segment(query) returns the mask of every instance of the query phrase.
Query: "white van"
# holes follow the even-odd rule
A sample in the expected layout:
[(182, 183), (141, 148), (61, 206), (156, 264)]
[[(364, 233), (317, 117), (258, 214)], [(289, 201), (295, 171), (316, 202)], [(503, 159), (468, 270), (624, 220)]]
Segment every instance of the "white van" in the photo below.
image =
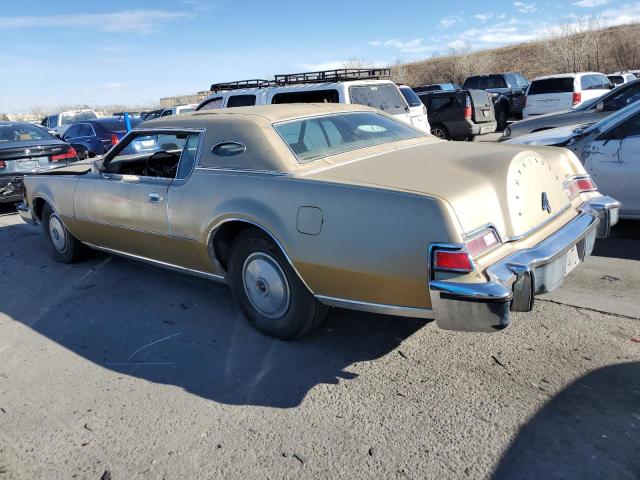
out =
[(360, 104), (377, 108), (429, 134), (429, 127), (426, 114), (421, 113), (412, 118), (410, 107), (394, 82), (388, 79), (390, 75), (390, 69), (340, 69), (335, 70), (277, 75), (271, 80), (251, 80), (214, 84), (211, 87), (212, 94), (203, 101), (195, 110), (198, 111), (219, 108), (286, 103), (331, 103)]
[(199, 104), (189, 104), (187, 105), (181, 105), (165, 108), (162, 112), (160, 116), (162, 117), (172, 115), (179, 115), (194, 112)]
[(577, 107), (586, 101), (599, 97), (611, 90), (613, 86), (607, 77), (603, 74), (595, 72), (580, 72), (538, 77), (532, 80), (527, 92), (526, 105), (523, 111), (523, 118), (554, 112), (569, 110)]
[(71, 124), (81, 121), (92, 120), (99, 118), (94, 110), (86, 109), (81, 110), (75, 110), (59, 112), (50, 114), (41, 121), (41, 125), (51, 130), (55, 131), (57, 135), (62, 135)]

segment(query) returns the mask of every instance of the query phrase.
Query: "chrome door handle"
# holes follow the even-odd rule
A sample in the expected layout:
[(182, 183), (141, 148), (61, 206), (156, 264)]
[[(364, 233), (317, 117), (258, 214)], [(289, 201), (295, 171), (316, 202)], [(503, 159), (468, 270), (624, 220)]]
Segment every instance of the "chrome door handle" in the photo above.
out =
[(160, 203), (163, 199), (163, 198), (160, 194), (155, 192), (151, 192), (148, 196), (148, 201), (151, 203)]

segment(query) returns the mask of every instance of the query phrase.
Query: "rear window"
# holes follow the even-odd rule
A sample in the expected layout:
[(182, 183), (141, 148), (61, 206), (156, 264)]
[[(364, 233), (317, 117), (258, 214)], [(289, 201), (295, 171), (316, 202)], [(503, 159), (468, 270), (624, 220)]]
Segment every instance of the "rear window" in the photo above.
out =
[(35, 140), (54, 140), (54, 137), (41, 128), (33, 125), (22, 123), (15, 123), (17, 124), (0, 125), (0, 144), (18, 142), (31, 142)]
[(351, 103), (364, 105), (381, 110), (393, 115), (393, 114), (406, 113), (405, 108), (406, 104), (403, 97), (399, 92), (397, 87), (393, 84), (379, 84), (377, 85), (371, 85), (351, 86), (349, 89), (351, 99)]
[(420, 99), (412, 89), (408, 87), (399, 87), (400, 91), (410, 107), (415, 107), (422, 106), (422, 102)]
[(353, 150), (391, 142), (421, 137), (425, 134), (401, 122), (373, 112), (357, 112), (314, 117), (274, 124), (275, 129), (294, 153), (300, 163), (304, 163), (325, 157)]
[(252, 106), (256, 104), (256, 96), (252, 94), (248, 94), (246, 95), (236, 95), (230, 96), (227, 103), (227, 107), (235, 107), (248, 106)]
[(481, 89), (485, 90), (487, 89), (506, 88), (507, 85), (502, 75), (489, 75), (485, 76), (480, 76), (470, 77), (466, 79), (463, 85), (462, 89)]
[(339, 103), (339, 95), (337, 89), (327, 89), (325, 90), (314, 90), (294, 92), (285, 92), (274, 95), (272, 99), (272, 104), (299, 103)]
[(562, 77), (560, 78), (553, 78), (537, 80), (533, 80), (529, 88), (528, 95), (544, 94), (551, 93), (565, 93), (574, 91), (574, 77)]
[(61, 125), (67, 125), (81, 121), (92, 120), (98, 118), (96, 114), (90, 110), (86, 112), (80, 112), (68, 114), (64, 113), (60, 116), (62, 120)]

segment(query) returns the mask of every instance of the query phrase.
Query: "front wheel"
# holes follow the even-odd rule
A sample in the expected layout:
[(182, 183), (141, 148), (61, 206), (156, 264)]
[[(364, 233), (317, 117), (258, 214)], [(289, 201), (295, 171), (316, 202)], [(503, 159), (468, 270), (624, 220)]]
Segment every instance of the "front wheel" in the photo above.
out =
[(83, 244), (71, 234), (64, 225), (58, 214), (47, 204), (44, 206), (42, 214), (42, 223), (44, 232), (48, 239), (50, 244), (53, 249), (54, 257), (57, 261), (64, 263), (73, 263), (81, 259), (83, 251)]
[(508, 121), (508, 112), (505, 106), (500, 105), (496, 106), (495, 113), (495, 117), (497, 125), (497, 131), (503, 131), (507, 127)]
[(229, 263), (229, 282), (232, 294), (244, 315), (255, 328), (270, 336), (284, 340), (300, 338), (322, 323), (328, 312), (328, 307), (317, 301), (301, 280), (288, 262), (279, 248), (271, 239), (259, 231), (251, 229), (241, 234), (235, 242)]

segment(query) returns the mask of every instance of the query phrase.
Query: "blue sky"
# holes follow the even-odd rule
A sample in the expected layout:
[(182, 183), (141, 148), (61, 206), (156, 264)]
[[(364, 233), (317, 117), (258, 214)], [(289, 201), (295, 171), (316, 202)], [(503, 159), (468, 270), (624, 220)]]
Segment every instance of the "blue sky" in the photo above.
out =
[(181, 0), (82, 2), (67, 0), (33, 0), (29, 2), (4, 2), (0, 14), (0, 35), (3, 40), (0, 52), (0, 112), (25, 112), (35, 105), (51, 107), (63, 104), (102, 105), (116, 103), (155, 103), (160, 97), (204, 90), (214, 81), (267, 77), (275, 73), (337, 67), (346, 60), (356, 58), (374, 65), (390, 64), (397, 60), (410, 61), (445, 53), (452, 48), (487, 48), (536, 39), (559, 22), (572, 22), (583, 16), (598, 15), (606, 25), (640, 21), (640, 3), (611, 0), (501, 1), (480, 2), (451, 0), (446, 2), (368, 0), (281, 1)]

